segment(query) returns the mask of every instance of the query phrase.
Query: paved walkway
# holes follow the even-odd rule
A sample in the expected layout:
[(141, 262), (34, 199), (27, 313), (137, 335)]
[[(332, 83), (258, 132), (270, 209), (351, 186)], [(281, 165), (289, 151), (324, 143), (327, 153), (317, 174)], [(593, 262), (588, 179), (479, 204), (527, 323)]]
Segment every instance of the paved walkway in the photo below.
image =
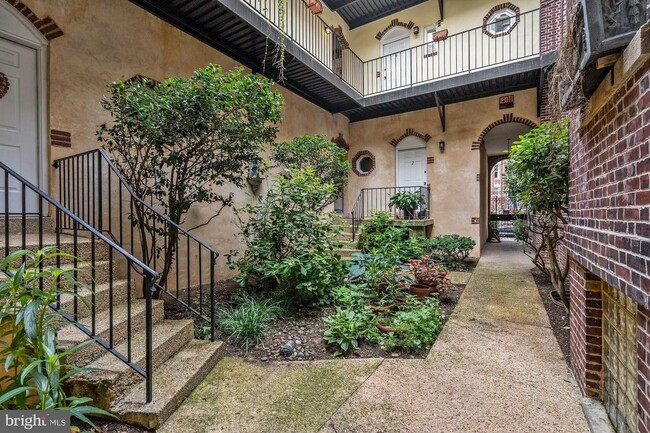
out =
[(474, 432), (588, 432), (576, 389), (570, 381), (567, 368), (553, 334), (530, 272), (532, 265), (516, 244), (505, 243), (488, 245), (456, 308), (427, 359), (345, 360), (286, 363), (253, 364), (234, 358), (224, 359), (159, 431), (163, 433), (246, 432), (346, 433), (413, 432), (421, 433)]
[(426, 360), (385, 360), (378, 368), (330, 419), (320, 433), (405, 432), (431, 433), (464, 432), (589, 432), (579, 401), (577, 388), (570, 382), (567, 367), (554, 336), (530, 271), (532, 264), (515, 243), (488, 244), (477, 267), (464, 292), (458, 305)]

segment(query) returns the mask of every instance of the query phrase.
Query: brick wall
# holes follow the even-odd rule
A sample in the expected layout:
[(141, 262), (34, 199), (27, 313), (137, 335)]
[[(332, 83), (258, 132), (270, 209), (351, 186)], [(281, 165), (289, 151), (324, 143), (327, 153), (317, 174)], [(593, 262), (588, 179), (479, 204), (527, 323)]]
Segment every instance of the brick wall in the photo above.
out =
[(576, 379), (583, 394), (595, 398), (600, 397), (602, 386), (602, 282), (589, 273), (575, 261), (571, 261), (570, 266), (568, 280), (571, 287), (570, 324), (570, 339), (571, 361)]
[(542, 0), (540, 4), (541, 9), (540, 14), (540, 23), (541, 27), (540, 42), (541, 53), (543, 54), (555, 51), (561, 44), (564, 23), (563, 16), (563, 2), (567, 0)]
[(570, 225), (568, 233), (568, 246), (571, 256), (583, 266), (610, 284), (620, 289), (642, 306), (647, 307), (650, 287), (650, 61), (649, 59), (609, 100), (581, 129), (579, 135), (575, 129), (577, 121), (572, 123), (570, 193)]

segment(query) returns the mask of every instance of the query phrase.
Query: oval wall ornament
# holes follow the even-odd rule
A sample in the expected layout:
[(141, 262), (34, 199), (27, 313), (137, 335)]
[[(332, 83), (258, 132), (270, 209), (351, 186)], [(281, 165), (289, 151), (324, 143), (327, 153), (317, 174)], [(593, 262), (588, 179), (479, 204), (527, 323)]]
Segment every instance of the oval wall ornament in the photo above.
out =
[(0, 99), (2, 99), (7, 93), (10, 86), (9, 80), (8, 79), (4, 73), (0, 72)]

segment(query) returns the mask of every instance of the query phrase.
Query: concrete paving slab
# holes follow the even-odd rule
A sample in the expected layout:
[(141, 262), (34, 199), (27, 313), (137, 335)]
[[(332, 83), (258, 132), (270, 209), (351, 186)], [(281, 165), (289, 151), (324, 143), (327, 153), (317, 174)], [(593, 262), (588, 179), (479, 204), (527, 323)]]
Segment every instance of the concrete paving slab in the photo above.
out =
[(286, 363), (276, 362), (265, 364), (250, 363), (238, 358), (224, 358), (159, 430), (158, 433), (202, 433), (225, 432), (252, 433), (317, 432), (336, 410), (381, 363), (382, 359), (336, 360)]
[(447, 275), (453, 284), (458, 285), (466, 285), (469, 281), (473, 273), (469, 272), (451, 271)]

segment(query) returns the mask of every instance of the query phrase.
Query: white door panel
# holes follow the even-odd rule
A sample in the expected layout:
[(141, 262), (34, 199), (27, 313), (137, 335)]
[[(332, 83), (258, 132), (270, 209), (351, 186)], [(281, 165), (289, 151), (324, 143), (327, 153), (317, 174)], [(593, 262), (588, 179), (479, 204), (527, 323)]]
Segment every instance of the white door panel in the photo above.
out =
[(411, 61), (409, 48), (410, 44), (409, 37), (392, 42), (388, 42), (382, 45), (383, 63), (383, 90), (389, 90), (403, 87), (410, 84), (410, 71)]
[(416, 148), (418, 149), (398, 150), (398, 187), (426, 186), (427, 182), (426, 165), (426, 148)]
[[(7, 76), (10, 86), (6, 95), (0, 99), (0, 160), (32, 183), (38, 186), (38, 156), (38, 125), (37, 117), (38, 113), (36, 51), (22, 45), (0, 38), (0, 71)], [(5, 200), (5, 194), (9, 193), (9, 209), (11, 213), (19, 213), (22, 209), (22, 198), (20, 189), (11, 180), (8, 186), (4, 185), (4, 175), (0, 181), (0, 212), (4, 212)], [(33, 193), (29, 193), (25, 198), (26, 212), (33, 213), (37, 212), (37, 198)]]

